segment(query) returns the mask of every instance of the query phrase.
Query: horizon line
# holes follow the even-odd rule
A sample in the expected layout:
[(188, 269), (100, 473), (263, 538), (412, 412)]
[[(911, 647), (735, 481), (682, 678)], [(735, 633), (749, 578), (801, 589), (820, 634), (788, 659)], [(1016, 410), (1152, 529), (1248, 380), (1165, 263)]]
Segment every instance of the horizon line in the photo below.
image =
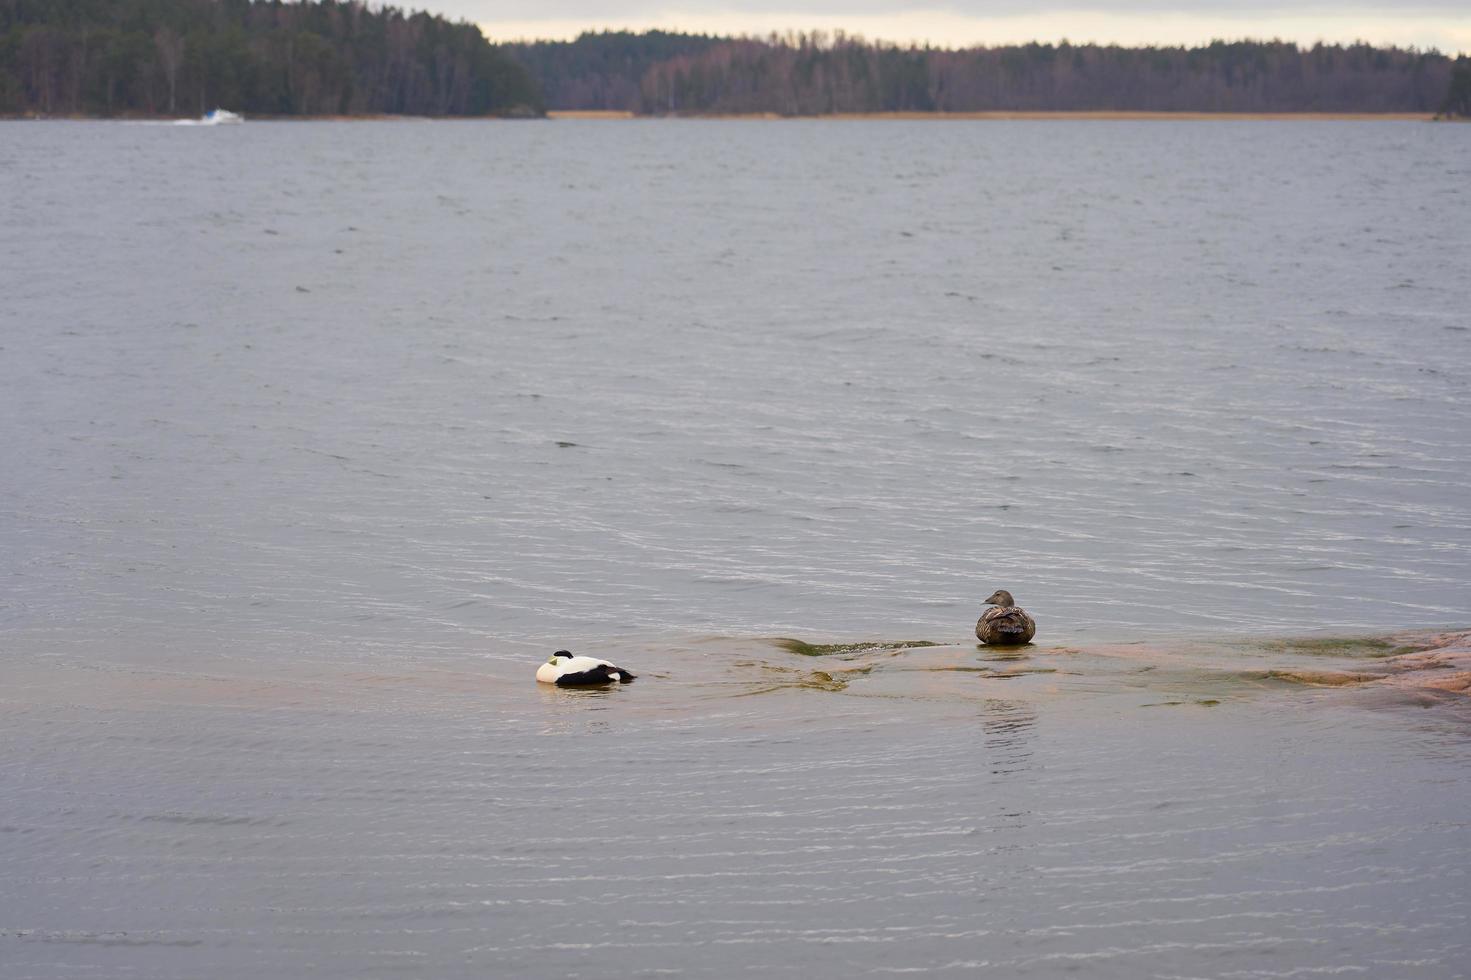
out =
[(1215, 42), (1293, 43), (1302, 48), (1366, 44), (1372, 47), (1441, 54), (1453, 58), (1471, 55), (1471, 14), (1450, 18), (1413, 20), (1408, 27), (1402, 18), (1207, 17), (1099, 15), (1050, 15), (980, 18), (944, 14), (852, 17), (772, 16), (763, 18), (671, 13), (653, 19), (633, 18), (602, 22), (581, 19), (481, 20), (474, 22), (490, 42), (504, 44), (572, 41), (585, 34), (666, 32), (736, 40), (769, 40), (772, 35), (840, 33), (851, 39), (875, 45), (959, 50), (1021, 46), (1029, 44), (1138, 48), (1200, 48)]
[[(1276, 36), (1253, 35), (1219, 36), (1196, 42), (1128, 42), (1073, 39), (1065, 36), (1057, 39), (1035, 38), (1023, 41), (982, 41), (960, 44), (941, 44), (918, 39), (902, 41), (855, 32), (820, 28), (805, 31), (785, 29), (762, 32), (717, 33), (666, 27), (639, 29), (623, 27), (585, 28), (572, 36), (485, 36), (493, 44), (573, 43), (584, 36), (627, 34), (637, 36), (653, 33), (690, 37), (703, 37), (719, 41), (743, 41), (767, 43), (782, 43), (794, 38), (819, 35), (831, 40), (834, 34), (841, 33), (846, 41), (866, 45), (949, 51), (1035, 46), (1050, 47), (1087, 47), (1133, 49), (1202, 49), (1218, 44), (1290, 44), (1301, 50), (1310, 50), (1318, 46), (1344, 49), (1361, 46), (1377, 50), (1395, 50), (1409, 53), (1436, 54), (1453, 59), (1471, 56), (1471, 50), (1447, 50), (1434, 46), (1371, 41), (1363, 38), (1345, 39), (1316, 38), (1312, 41)], [(485, 24), (475, 24), (485, 33)]]

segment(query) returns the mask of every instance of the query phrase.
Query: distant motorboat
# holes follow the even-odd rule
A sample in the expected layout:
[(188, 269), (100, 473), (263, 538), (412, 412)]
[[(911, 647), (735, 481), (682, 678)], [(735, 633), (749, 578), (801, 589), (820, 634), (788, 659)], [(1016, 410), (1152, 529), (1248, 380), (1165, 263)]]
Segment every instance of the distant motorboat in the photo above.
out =
[(217, 107), (199, 119), (176, 120), (175, 125), (196, 126), (212, 126), (244, 123), (243, 115)]

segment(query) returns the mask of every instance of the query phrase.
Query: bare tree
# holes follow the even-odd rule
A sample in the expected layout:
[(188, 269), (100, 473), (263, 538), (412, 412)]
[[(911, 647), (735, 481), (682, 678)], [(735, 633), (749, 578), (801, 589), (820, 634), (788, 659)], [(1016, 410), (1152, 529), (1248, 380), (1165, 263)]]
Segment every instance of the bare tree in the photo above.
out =
[(168, 111), (171, 115), (175, 112), (178, 75), (185, 51), (185, 39), (166, 26), (161, 26), (154, 32), (154, 42), (168, 88)]

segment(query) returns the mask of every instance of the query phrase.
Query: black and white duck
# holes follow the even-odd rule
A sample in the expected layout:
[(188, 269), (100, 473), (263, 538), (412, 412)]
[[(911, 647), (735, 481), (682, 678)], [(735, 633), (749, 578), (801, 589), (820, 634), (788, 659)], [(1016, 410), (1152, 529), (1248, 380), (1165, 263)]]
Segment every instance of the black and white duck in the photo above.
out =
[(589, 686), (631, 682), (636, 678), (632, 673), (605, 660), (586, 656), (575, 656), (565, 650), (559, 650), (546, 662), (540, 665), (536, 674), (536, 681), (560, 686)]

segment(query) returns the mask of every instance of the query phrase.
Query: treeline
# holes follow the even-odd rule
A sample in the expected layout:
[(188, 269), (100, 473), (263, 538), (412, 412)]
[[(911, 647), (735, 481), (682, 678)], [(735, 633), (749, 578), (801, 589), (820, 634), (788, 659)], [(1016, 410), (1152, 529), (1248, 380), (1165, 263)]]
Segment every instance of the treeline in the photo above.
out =
[(620, 32), (585, 32), (572, 42), (546, 41), (506, 44), (506, 51), (529, 72), (538, 85), (548, 108), (645, 112), (658, 111), (643, 99), (644, 81), (651, 71), (684, 59), (701, 57), (713, 49), (733, 43), (725, 38), (656, 31), (642, 33)]
[(1449, 91), (1440, 111), (1443, 115), (1471, 118), (1471, 58), (1463, 56), (1458, 58), (1453, 73)]
[(624, 110), (642, 114), (961, 112), (1005, 110), (1124, 110), (1271, 112), (1417, 112), (1471, 115), (1471, 60), (1400, 48), (1241, 41), (1193, 48), (1042, 44), (954, 50), (878, 43), (839, 33), (792, 33), (761, 38), (727, 38), (656, 31), (585, 33), (574, 41), (491, 45), (473, 24), (349, 0), (0, 0), (0, 114), (93, 115), (197, 115), (217, 106), (256, 115), (536, 115), (546, 108)]
[(1197, 48), (1042, 44), (953, 50), (875, 43), (842, 34), (811, 33), (736, 39), (661, 33), (604, 33), (586, 33), (574, 41), (507, 45), (509, 52), (532, 72), (551, 109), (619, 109), (645, 114), (768, 113), (806, 115), (853, 112), (1055, 110), (1116, 110), (1236, 112), (1438, 112), (1451, 103), (1457, 62), (1439, 53), (1356, 44), (1303, 47), (1287, 42), (1216, 42)]
[(401, 114), (439, 116), (541, 113), (540, 91), (522, 67), (486, 40), (475, 25), (350, 0), (57, 0), (0, 0), (0, 114), (196, 115), (218, 106), (257, 115)]

